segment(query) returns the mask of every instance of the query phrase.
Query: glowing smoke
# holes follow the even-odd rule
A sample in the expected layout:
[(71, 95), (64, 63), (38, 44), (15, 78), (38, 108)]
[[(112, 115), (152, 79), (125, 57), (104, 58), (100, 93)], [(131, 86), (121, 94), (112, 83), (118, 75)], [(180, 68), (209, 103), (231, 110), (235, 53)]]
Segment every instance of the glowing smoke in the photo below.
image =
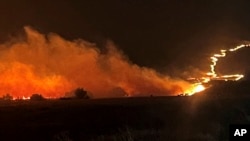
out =
[(180, 80), (170, 78), (157, 73), (155, 70), (131, 64), (122, 53), (115, 48), (111, 43), (107, 46), (108, 52), (104, 54), (100, 52), (96, 46), (83, 40), (68, 41), (55, 34), (50, 34), (46, 36), (36, 31), (29, 27), (24, 27), (27, 36), (25, 40), (12, 43), (0, 44), (0, 94), (1, 96), (8, 93), (16, 97), (29, 96), (33, 93), (40, 93), (47, 97), (60, 97), (66, 95), (64, 94), (78, 87), (82, 87), (93, 94), (96, 97), (114, 97), (127, 95), (131, 96), (138, 95), (147, 95), (151, 94), (164, 95), (171, 95), (181, 93), (190, 85), (187, 82)]

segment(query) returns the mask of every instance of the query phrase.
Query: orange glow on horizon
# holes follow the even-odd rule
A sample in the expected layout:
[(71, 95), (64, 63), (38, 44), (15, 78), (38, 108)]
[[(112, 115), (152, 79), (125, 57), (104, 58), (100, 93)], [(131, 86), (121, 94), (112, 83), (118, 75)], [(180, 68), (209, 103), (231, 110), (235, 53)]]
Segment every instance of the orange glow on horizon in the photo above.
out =
[(173, 78), (159, 73), (153, 69), (139, 66), (130, 62), (124, 54), (116, 48), (112, 42), (107, 42), (107, 50), (105, 53), (101, 52), (95, 44), (80, 39), (72, 41), (66, 40), (55, 34), (44, 35), (29, 27), (25, 27), (26, 39), (21, 41), (15, 40), (0, 44), (0, 97), (9, 94), (15, 98), (29, 97), (33, 94), (37, 93), (41, 94), (44, 98), (50, 97), (57, 98), (72, 95), (72, 91), (78, 87), (83, 88), (90, 93), (91, 93), (94, 98), (109, 97), (116, 97), (133, 96), (137, 95), (146, 96), (153, 94), (164, 96), (165, 95), (175, 95), (181, 92), (190, 85), (187, 81)]
[(190, 83), (186, 80), (176, 79), (159, 73), (153, 69), (139, 66), (130, 62), (124, 54), (116, 48), (112, 42), (107, 42), (107, 53), (102, 53), (95, 44), (82, 40), (69, 41), (64, 39), (58, 35), (54, 34), (44, 35), (36, 31), (29, 27), (25, 27), (26, 37), (25, 41), (12, 41), (0, 44), (0, 97), (9, 94), (16, 99), (27, 99), (33, 94), (38, 93), (47, 98), (57, 98), (72, 95), (72, 91), (78, 87), (83, 88), (93, 95), (94, 98), (109, 97), (142, 96), (147, 96), (153, 94), (164, 96), (175, 95), (182, 93), (190, 95), (206, 90), (206, 88), (203, 84), (213, 80), (231, 80), (238, 81), (245, 76), (241, 74), (232, 74), (219, 76), (216, 72), (216, 65), (220, 58), (226, 57), (227, 53), (235, 51), (245, 47), (249, 47), (250, 45), (241, 45), (231, 49), (225, 50), (220, 50), (220, 53), (211, 56), (210, 71), (204, 76), (200, 78), (194, 83)]

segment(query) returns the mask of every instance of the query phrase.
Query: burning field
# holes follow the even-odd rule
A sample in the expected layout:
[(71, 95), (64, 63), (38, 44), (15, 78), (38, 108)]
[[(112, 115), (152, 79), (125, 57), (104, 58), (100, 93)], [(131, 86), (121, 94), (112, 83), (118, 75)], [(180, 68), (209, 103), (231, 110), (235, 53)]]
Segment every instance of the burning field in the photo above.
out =
[[(228, 49), (220, 50), (220, 53), (211, 55), (209, 64), (210, 70), (204, 72), (202, 76), (195, 78), (188, 78), (185, 80), (171, 77), (159, 73), (153, 69), (139, 66), (130, 62), (128, 58), (110, 42), (106, 45), (106, 51), (102, 52), (95, 44), (80, 39), (71, 41), (64, 39), (58, 35), (53, 33), (46, 35), (40, 33), (30, 27), (25, 27), (25, 39), (13, 39), (0, 45), (0, 93), (2, 97), (6, 96), (13, 97), (17, 101), (0, 100), (0, 117), (2, 139), (15, 140), (18, 138), (36, 140), (38, 136), (40, 140), (59, 140), (64, 139), (104, 141), (109, 139), (120, 140), (123, 138), (150, 140), (164, 140), (168, 139), (175, 140), (223, 140), (228, 138), (227, 132), (228, 125), (232, 123), (247, 123), (250, 121), (249, 112), (249, 81), (234, 82), (242, 79), (244, 75), (240, 73), (232, 74), (227, 74), (217, 73), (217, 64), (220, 58), (226, 57), (228, 53), (236, 51), (240, 49), (249, 47), (250, 45), (242, 45)], [(63, 97), (73, 96), (76, 88), (83, 88), (96, 99), (86, 100), (73, 99), (69, 100), (65, 99), (57, 99)], [(35, 100), (23, 101), (35, 95), (42, 94), (46, 99), (55, 98), (55, 100)], [(159, 97), (179, 95), (186, 96), (198, 95), (191, 97)], [(8, 136), (14, 133), (19, 136)], [(133, 97), (122, 99), (119, 97)], [(148, 97), (152, 95), (158, 95), (154, 97)], [(99, 99), (104, 97), (108, 99)], [(26, 129), (21, 132), (20, 129)], [(26, 135), (25, 132), (31, 133)], [(197, 94), (204, 91), (204, 93)]]
[(48, 98), (56, 98), (65, 96), (65, 94), (70, 95), (70, 92), (76, 88), (81, 87), (91, 93), (94, 98), (107, 97), (140, 96), (155, 94), (160, 95), (174, 95), (182, 93), (193, 85), (186, 81), (176, 78), (172, 78), (158, 73), (154, 70), (149, 68), (139, 66), (130, 62), (125, 55), (114, 46), (111, 42), (107, 44), (107, 51), (104, 53), (99, 50), (95, 45), (81, 39), (70, 41), (64, 39), (58, 35), (53, 33), (48, 35), (44, 35), (29, 27), (24, 28), (26, 36), (24, 40), (13, 40), (0, 44), (0, 95), (11, 94), (14, 98), (27, 97), (34, 93), (39, 93)]
[(189, 78), (185, 80), (178, 78), (173, 78), (159, 73), (153, 69), (145, 67), (141, 67), (131, 62), (112, 42), (108, 42), (106, 46), (106, 51), (102, 51), (94, 44), (81, 39), (70, 41), (63, 38), (56, 34), (52, 33), (45, 35), (29, 27), (24, 27), (25, 34), (25, 38), (19, 39), (15, 38), (0, 45), (0, 96), (8, 94), (12, 95), (16, 99), (29, 98), (30, 94), (38, 93), (47, 98), (58, 98), (72, 95), (74, 89), (79, 88), (84, 88), (93, 98), (112, 97), (137, 96), (147, 96), (152, 95), (165, 96), (169, 96), (181, 94), (186, 95), (192, 95), (206, 89), (206, 84), (213, 80), (230, 80), (237, 81), (245, 76), (241, 74), (217, 75), (216, 70), (217, 61), (221, 58), (226, 57), (227, 53), (236, 51), (242, 48), (249, 47), (249, 45), (241, 45), (234, 48), (221, 50), (219, 54), (215, 54), (211, 56), (210, 70), (202, 76), (198, 78)]
[(250, 1), (203, 1), (193, 0), (189, 1), (159, 0), (154, 1), (144, 0), (102, 0), (84, 0), (80, 1), (68, 0), (60, 0), (52, 1), (40, 0), (11, 1), (0, 1), (0, 126), (0, 141), (104, 141), (225, 141), (230, 140), (230, 125), (250, 125), (250, 119), (250, 56), (250, 7)]

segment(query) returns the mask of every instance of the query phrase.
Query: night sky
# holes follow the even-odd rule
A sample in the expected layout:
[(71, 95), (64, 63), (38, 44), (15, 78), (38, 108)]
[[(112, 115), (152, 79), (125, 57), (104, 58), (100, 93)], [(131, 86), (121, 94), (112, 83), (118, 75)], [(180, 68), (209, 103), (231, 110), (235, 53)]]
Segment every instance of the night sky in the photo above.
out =
[(203, 70), (208, 69), (209, 56), (213, 53), (218, 51), (222, 48), (229, 48), (239, 44), (245, 41), (250, 41), (250, 10), (248, 1), (236, 1), (229, 0), (225, 1), (211, 0), (207, 1), (195, 0), (108, 0), (83, 0), (79, 1), (67, 0), (52, 0), (54, 1), (38, 0), (34, 1), (30, 0), (9, 0), (0, 2), (0, 39), (3, 41), (19, 33), (25, 25), (30, 25), (40, 32), (45, 33), (54, 32), (69, 40), (80, 38), (96, 43), (102, 50), (107, 40), (112, 40), (128, 57), (132, 62), (140, 65), (154, 68), (162, 72), (171, 74), (177, 70), (188, 70), (196, 68)]

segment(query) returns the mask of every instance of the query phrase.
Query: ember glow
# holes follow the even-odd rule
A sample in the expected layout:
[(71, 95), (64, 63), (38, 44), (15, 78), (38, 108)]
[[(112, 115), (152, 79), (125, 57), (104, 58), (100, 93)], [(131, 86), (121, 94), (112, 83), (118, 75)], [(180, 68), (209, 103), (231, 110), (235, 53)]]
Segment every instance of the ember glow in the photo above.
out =
[(133, 64), (110, 42), (107, 46), (107, 53), (102, 53), (96, 46), (96, 45), (80, 39), (72, 41), (66, 40), (55, 34), (44, 35), (29, 27), (25, 27), (26, 39), (21, 41), (11, 41), (1, 44), (0, 45), (0, 96), (7, 94), (12, 95), (14, 99), (26, 99), (34, 93), (39, 93), (46, 97), (53, 97), (53, 98), (65, 96), (65, 93), (69, 94), (76, 88), (81, 87), (91, 93), (94, 98), (103, 97), (115, 97), (149, 95), (153, 94), (162, 95), (174, 95), (182, 93), (192, 85), (186, 81), (178, 79), (174, 79), (158, 73), (154, 70), (149, 68), (143, 67)]

